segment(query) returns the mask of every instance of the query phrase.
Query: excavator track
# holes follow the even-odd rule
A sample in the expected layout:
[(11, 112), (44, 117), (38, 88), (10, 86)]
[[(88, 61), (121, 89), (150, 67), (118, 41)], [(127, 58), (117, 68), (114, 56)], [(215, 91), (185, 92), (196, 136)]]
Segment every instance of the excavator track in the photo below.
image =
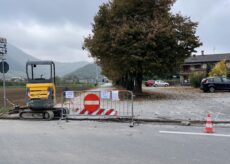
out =
[[(40, 120), (49, 121), (55, 119), (59, 119), (61, 118), (62, 110), (61, 108), (56, 108), (49, 110), (45, 110), (39, 111), (28, 109), (20, 110), (19, 113), (19, 118), (23, 120)], [(63, 116), (67, 116), (65, 115), (68, 114), (68, 109), (64, 108), (63, 109)]]

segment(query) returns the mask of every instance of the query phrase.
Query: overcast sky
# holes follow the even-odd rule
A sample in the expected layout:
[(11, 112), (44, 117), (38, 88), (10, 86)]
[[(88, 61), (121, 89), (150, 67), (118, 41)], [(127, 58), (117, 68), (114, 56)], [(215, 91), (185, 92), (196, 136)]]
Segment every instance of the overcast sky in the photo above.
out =
[[(68, 62), (79, 61), (85, 60), (90, 61), (87, 54), (82, 49), (83, 38), (87, 36), (91, 31), (91, 24), (100, 4), (108, 0), (27, 0), (0, 0), (0, 37), (4, 37), (7, 38), (8, 42), (16, 46), (31, 55), (41, 59), (45, 59)], [(190, 16), (193, 21), (198, 21), (199, 25), (197, 32), (204, 45), (197, 51), (203, 50), (207, 53), (223, 53), (230, 52), (230, 0), (178, 0), (173, 9), (173, 12), (181, 12), (183, 15)]]

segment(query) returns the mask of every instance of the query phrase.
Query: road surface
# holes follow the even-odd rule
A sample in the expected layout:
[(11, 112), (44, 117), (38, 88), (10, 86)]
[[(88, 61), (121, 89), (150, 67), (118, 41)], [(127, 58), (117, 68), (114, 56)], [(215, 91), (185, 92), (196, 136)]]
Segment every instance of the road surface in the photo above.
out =
[(112, 123), (80, 121), (71, 121), (67, 123), (64, 121), (31, 121), (9, 120), (0, 120), (0, 163), (5, 164), (71, 164), (75, 163), (84, 164), (106, 164), (110, 163), (123, 164), (169, 164), (215, 164), (219, 163), (224, 164), (229, 164), (230, 140), (230, 128), (220, 128), (216, 127), (216, 136), (203, 136), (203, 127), (189, 127), (170, 125), (158, 125), (150, 124), (138, 125), (133, 128), (129, 128), (129, 124), (123, 123)]

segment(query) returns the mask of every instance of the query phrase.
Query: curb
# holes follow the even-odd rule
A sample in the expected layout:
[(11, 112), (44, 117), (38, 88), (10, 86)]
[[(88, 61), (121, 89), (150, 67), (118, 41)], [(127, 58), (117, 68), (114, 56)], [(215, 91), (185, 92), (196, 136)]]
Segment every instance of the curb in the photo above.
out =
[[(180, 120), (174, 119), (176, 120), (170, 119), (133, 119), (133, 121), (143, 123), (167, 123), (182, 124), (205, 124), (206, 122), (206, 120)], [(212, 121), (213, 124), (230, 124), (230, 120), (228, 121)]]
[[(68, 118), (66, 119), (62, 119), (68, 121), (68, 120), (77, 121), (91, 121), (108, 122), (121, 122), (125, 123), (132, 122), (139, 124), (150, 123), (154, 123), (171, 124), (175, 124), (186, 125), (188, 126), (192, 124), (205, 124), (206, 122), (206, 120), (180, 120), (174, 119), (176, 120), (170, 119), (145, 119), (133, 118), (135, 119), (129, 118)], [(20, 120), (19, 117), (0, 117), (0, 120)], [(213, 124), (230, 124), (230, 120), (228, 121), (212, 121)]]

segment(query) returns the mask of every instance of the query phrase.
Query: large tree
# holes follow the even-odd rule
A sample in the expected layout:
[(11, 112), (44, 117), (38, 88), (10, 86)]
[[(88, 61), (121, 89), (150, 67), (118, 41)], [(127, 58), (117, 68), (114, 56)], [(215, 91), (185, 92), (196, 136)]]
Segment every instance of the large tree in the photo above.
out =
[(175, 72), (183, 61), (193, 53), (195, 48), (201, 45), (198, 36), (195, 35), (197, 26), (198, 24), (191, 21), (189, 17), (184, 17), (179, 14), (172, 14), (170, 10), (175, 1), (176, 0), (111, 0), (111, 1), (100, 6), (100, 8), (94, 19), (93, 30), (92, 29), (93, 35), (89, 35), (84, 42), (84, 46), (90, 53), (100, 64), (105, 75), (130, 90), (137, 92), (142, 92), (142, 83), (143, 75), (159, 75), (166, 73)]

